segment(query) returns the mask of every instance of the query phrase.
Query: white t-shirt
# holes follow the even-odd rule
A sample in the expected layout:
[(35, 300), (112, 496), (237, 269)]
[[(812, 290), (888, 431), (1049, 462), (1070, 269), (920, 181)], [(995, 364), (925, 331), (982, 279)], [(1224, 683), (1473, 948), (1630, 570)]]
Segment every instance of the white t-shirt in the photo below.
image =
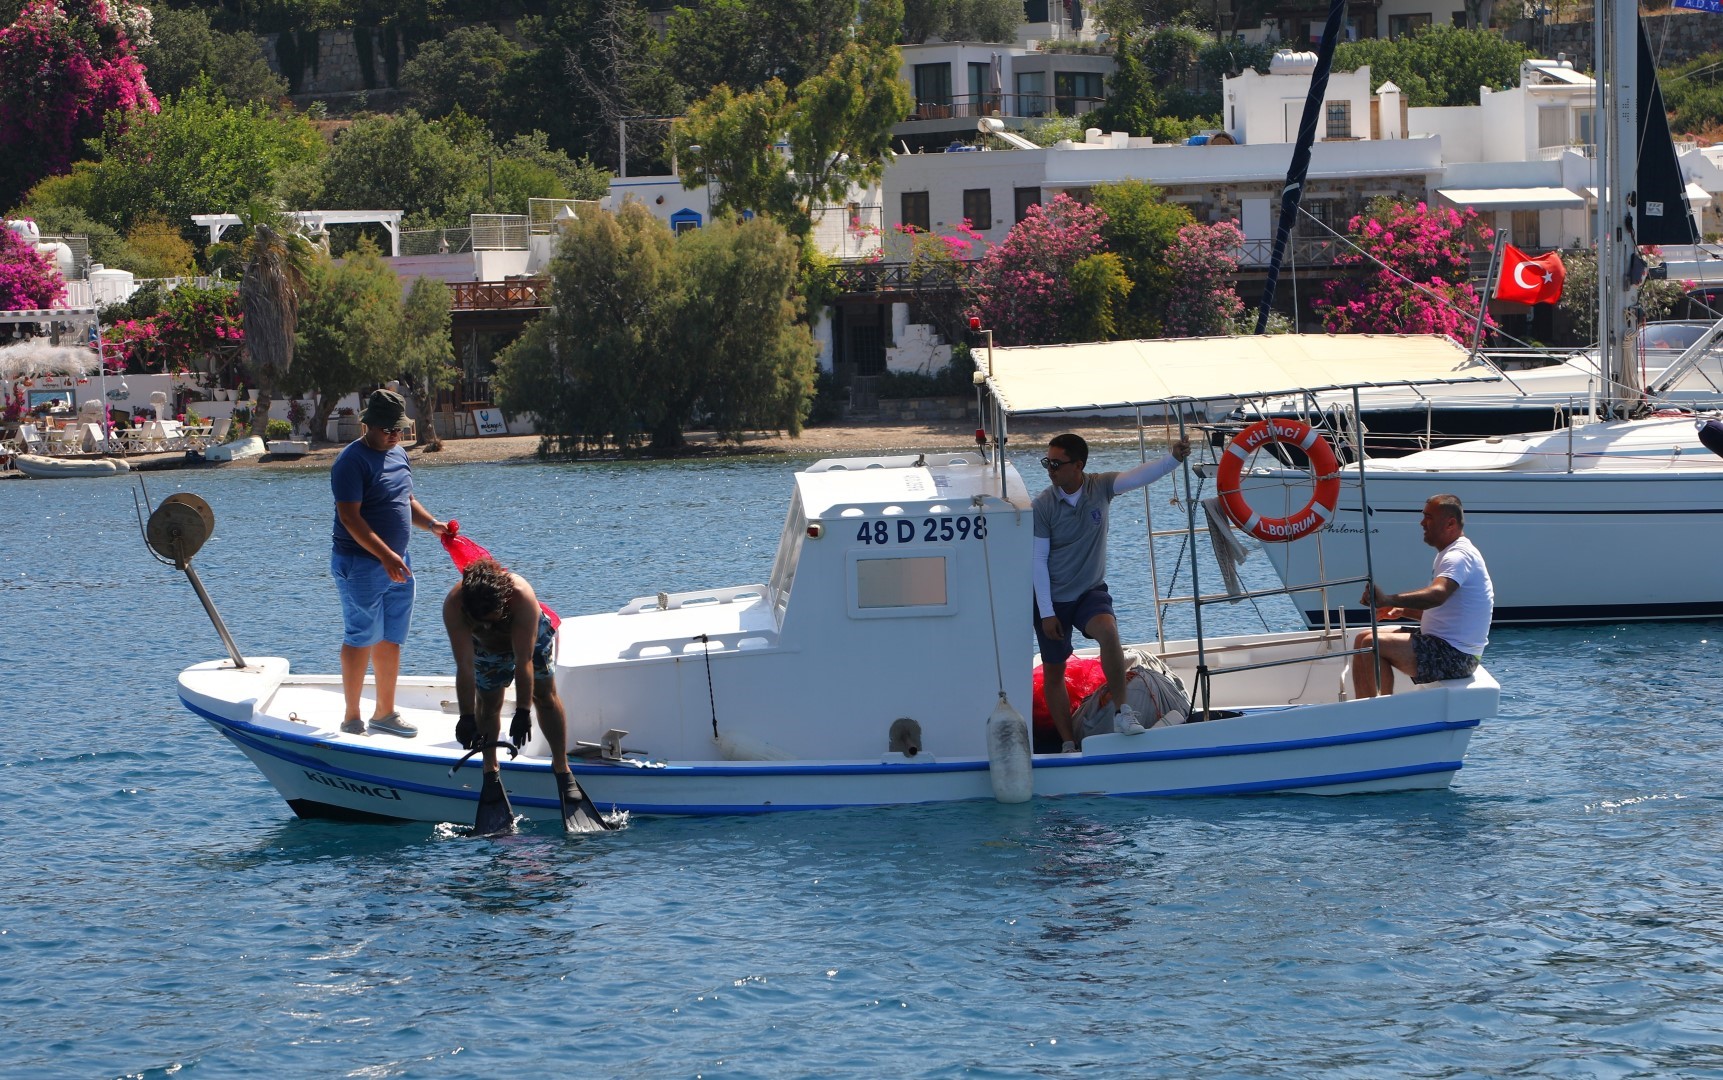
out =
[(1493, 614), (1493, 586), (1481, 554), (1467, 537), (1461, 536), (1439, 552), (1434, 561), (1432, 578), (1443, 577), (1453, 580), (1458, 587), (1440, 606), (1423, 611), (1420, 623), (1422, 632), (1441, 639), (1462, 653), (1481, 658), (1487, 644), (1489, 627)]

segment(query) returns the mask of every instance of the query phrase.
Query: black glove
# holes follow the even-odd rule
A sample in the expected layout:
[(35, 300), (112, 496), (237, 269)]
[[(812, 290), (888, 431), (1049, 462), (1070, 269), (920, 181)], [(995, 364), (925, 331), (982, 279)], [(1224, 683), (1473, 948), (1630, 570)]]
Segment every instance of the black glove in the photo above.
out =
[(463, 749), (472, 750), (478, 746), (478, 739), (476, 715), (472, 713), (461, 713), (455, 729), (455, 738)]
[(530, 707), (519, 707), (516, 711), (510, 730), (511, 741), (518, 747), (524, 746), (531, 736), (531, 712)]

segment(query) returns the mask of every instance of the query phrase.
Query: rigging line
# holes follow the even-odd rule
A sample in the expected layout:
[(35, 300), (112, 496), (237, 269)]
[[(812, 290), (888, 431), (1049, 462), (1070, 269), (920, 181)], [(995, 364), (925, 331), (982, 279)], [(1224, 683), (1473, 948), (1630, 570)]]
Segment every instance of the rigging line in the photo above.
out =
[[(990, 626), (992, 633), (995, 657), (998, 694), (1002, 700), (1006, 697), (1003, 682), (1002, 664), (997, 626), (997, 616), (995, 608), (994, 592), (991, 580), (990, 549), (990, 537), (984, 537), (982, 542), (990, 615)], [(985, 521), (984, 496), (979, 494), (971, 497), (971, 505), (983, 513), (982, 520)]]

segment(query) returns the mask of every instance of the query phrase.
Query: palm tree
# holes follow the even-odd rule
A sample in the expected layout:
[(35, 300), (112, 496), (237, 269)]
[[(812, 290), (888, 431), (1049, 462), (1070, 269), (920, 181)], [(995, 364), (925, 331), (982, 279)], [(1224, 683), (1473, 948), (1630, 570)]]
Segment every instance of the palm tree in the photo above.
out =
[(239, 214), (246, 235), (238, 251), (244, 267), (239, 289), (245, 332), (245, 352), (257, 392), (252, 414), (251, 434), (260, 438), (266, 434), (270, 408), (276, 385), (291, 368), (300, 301), (305, 294), (310, 266), (318, 251), (283, 213), (263, 201), (253, 200)]

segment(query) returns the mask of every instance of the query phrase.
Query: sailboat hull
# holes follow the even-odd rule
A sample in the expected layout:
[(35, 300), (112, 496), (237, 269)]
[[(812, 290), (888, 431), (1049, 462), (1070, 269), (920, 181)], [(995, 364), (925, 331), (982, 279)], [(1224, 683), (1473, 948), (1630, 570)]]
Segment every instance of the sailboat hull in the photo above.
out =
[[(1464, 507), (1466, 533), (1484, 554), (1495, 587), (1495, 625), (1723, 617), (1723, 573), (1714, 556), (1723, 525), (1723, 461), (1699, 446), (1690, 419), (1602, 425), (1580, 438), (1578, 447), (1611, 443), (1610, 455), (1577, 455), (1573, 471), (1565, 471), (1564, 436), (1468, 444), (1382, 463), (1372, 462), (1365, 476), (1372, 565), (1365, 566), (1357, 470), (1352, 468), (1331, 528), (1292, 545), (1266, 545), (1269, 560), (1289, 587), (1314, 581), (1321, 566), (1331, 579), (1370, 575), (1386, 589), (1399, 592), (1429, 583), (1435, 553), (1421, 542), (1420, 520), (1424, 503), (1435, 494), (1456, 494)], [(1292, 598), (1307, 626), (1320, 626), (1326, 618), (1357, 624), (1369, 618), (1359, 600), (1361, 585), (1295, 593)], [(1465, 468), (1466, 461), (1495, 468)]]

